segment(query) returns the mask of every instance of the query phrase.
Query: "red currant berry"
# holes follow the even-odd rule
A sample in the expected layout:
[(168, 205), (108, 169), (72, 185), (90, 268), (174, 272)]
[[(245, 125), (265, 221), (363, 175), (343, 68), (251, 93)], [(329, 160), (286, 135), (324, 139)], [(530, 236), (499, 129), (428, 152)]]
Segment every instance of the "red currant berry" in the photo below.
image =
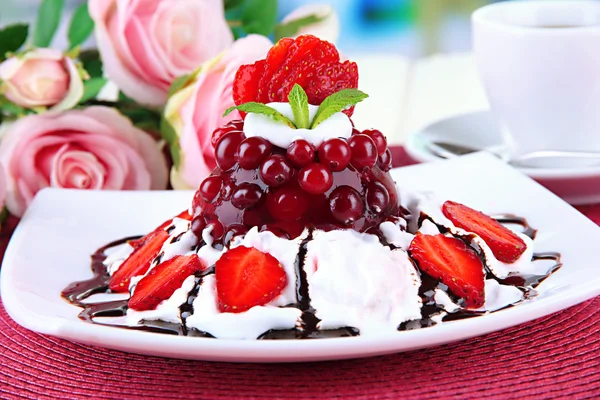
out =
[(261, 227), (260, 232), (265, 232), (267, 231), (272, 233), (276, 236), (280, 238), (286, 239), (290, 239), (290, 235), (287, 232), (280, 228), (276, 226), (274, 226), (270, 224), (266, 224)]
[(224, 135), (218, 142), (215, 149), (215, 158), (217, 164), (222, 171), (227, 171), (234, 167), (236, 163), (236, 154), (240, 143), (244, 138), (243, 132), (237, 131), (233, 131)]
[(289, 161), (283, 155), (277, 154), (273, 154), (266, 159), (262, 164), (259, 172), (260, 176), (264, 183), (272, 187), (277, 187), (286, 183), (292, 178), (293, 168)]
[(269, 195), (268, 198), (267, 203), (270, 214), (277, 220), (284, 221), (293, 221), (301, 219), (305, 214), (309, 205), (308, 195), (297, 186), (287, 186), (279, 189)]
[(388, 148), (387, 150), (378, 157), (378, 165), (380, 169), (384, 172), (388, 172), (392, 167), (392, 155), (390, 149)]
[(345, 225), (351, 225), (363, 215), (364, 209), (364, 204), (359, 192), (349, 186), (344, 185), (337, 188), (333, 191), (329, 197), (329, 204), (332, 215), (336, 220)]
[(327, 169), (323, 164), (317, 163), (313, 163), (301, 169), (298, 176), (298, 183), (302, 189), (312, 194), (322, 194), (328, 191), (333, 186), (333, 177), (332, 172)]
[(197, 216), (193, 218), (191, 224), (191, 228), (195, 236), (201, 239), (202, 237), (202, 233), (206, 227), (206, 222), (204, 216), (200, 215), (197, 215)]
[(271, 153), (273, 146), (269, 141), (261, 137), (251, 137), (243, 140), (239, 145), (237, 158), (239, 166), (247, 170), (253, 170), (259, 167), (262, 161)]
[(376, 214), (381, 214), (387, 211), (389, 205), (390, 197), (389, 192), (383, 184), (379, 182), (373, 182), (368, 186), (366, 199), (368, 207), (371, 211)]
[(222, 224), (222, 223), (215, 219), (210, 222), (206, 225), (206, 229), (210, 229), (210, 234), (214, 240), (218, 240), (222, 238), (224, 234), (224, 228)]
[(319, 148), (318, 154), (319, 156), (319, 161), (330, 169), (335, 172), (343, 171), (349, 164), (351, 157), (351, 150), (349, 144), (343, 139), (339, 138), (336, 138), (325, 141)]
[(231, 202), (233, 206), (239, 209), (248, 209), (253, 207), (259, 202), (262, 197), (263, 193), (261, 189), (257, 184), (249, 183), (241, 183), (234, 191), (231, 198)]
[(315, 150), (313, 146), (307, 141), (303, 139), (300, 139), (295, 141), (288, 147), (287, 152), (287, 156), (291, 163), (297, 167), (302, 167), (307, 165), (314, 161), (315, 157)]
[(226, 134), (233, 131), (239, 131), (243, 130), (236, 125), (235, 125), (231, 122), (214, 130), (211, 137), (211, 144), (214, 149), (219, 140)]
[(243, 130), (244, 124), (244, 120), (242, 119), (236, 119), (238, 120), (233, 120), (227, 123), (225, 126), (229, 126), (234, 127), (238, 130)]
[(348, 141), (351, 151), (351, 163), (356, 169), (360, 171), (366, 168), (372, 168), (376, 164), (378, 157), (377, 149), (373, 140), (367, 135), (360, 134), (351, 137)]
[(383, 135), (381, 131), (374, 129), (368, 129), (370, 130), (365, 130), (361, 133), (368, 136), (374, 141), (378, 151), (378, 154), (383, 154), (387, 149), (387, 140), (385, 136)]
[(228, 227), (226, 232), (224, 236), (223, 244), (226, 246), (230, 244), (231, 240), (235, 237), (244, 235), (248, 232), (248, 228), (241, 224), (233, 224)]
[(223, 181), (221, 177), (222, 176), (214, 175), (206, 178), (200, 185), (198, 190), (201, 196), (206, 202), (211, 203), (219, 193), (221, 189)]

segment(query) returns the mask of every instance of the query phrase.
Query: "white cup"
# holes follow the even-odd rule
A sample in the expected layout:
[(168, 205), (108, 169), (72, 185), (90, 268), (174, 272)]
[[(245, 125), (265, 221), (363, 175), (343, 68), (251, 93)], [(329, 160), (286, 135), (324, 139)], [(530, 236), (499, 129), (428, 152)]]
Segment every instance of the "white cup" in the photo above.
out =
[(475, 57), (493, 112), (506, 129), (508, 142), (516, 154), (539, 150), (600, 151), (600, 3), (595, 1), (558, 1), (540, 0), (536, 1), (510, 1), (493, 4), (477, 10), (472, 17)]

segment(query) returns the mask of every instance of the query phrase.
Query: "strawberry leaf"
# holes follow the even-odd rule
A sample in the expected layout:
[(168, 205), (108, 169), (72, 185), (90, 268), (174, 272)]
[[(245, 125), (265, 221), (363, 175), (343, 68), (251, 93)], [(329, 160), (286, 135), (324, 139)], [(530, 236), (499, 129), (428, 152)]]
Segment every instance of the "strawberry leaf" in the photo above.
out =
[(249, 102), (237, 106), (231, 107), (224, 112), (223, 117), (229, 115), (232, 111), (236, 110), (241, 111), (248, 113), (260, 114), (265, 115), (272, 118), (273, 120), (287, 124), (290, 127), (296, 129), (296, 125), (289, 119), (275, 109), (264, 104), (255, 102)]
[(308, 102), (308, 98), (306, 93), (303, 88), (299, 84), (295, 84), (288, 96), (288, 101), (292, 110), (294, 117), (294, 121), (297, 128), (301, 128), (308, 129), (310, 126), (310, 122)]
[(321, 123), (333, 115), (355, 105), (368, 97), (367, 94), (357, 89), (344, 89), (327, 97), (321, 104), (312, 122), (311, 129), (313, 129)]

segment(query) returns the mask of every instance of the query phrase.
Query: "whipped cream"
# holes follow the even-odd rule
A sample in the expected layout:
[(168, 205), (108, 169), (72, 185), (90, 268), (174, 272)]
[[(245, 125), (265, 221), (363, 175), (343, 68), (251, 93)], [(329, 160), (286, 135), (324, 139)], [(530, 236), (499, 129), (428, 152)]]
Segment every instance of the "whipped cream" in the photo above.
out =
[(211, 235), (212, 229), (213, 231), (213, 226), (209, 226), (203, 230), (202, 234), (202, 238), (205, 243), (205, 245), (200, 248), (197, 253), (200, 260), (208, 267), (213, 266), (227, 249), (223, 248), (222, 250), (215, 249), (212, 245), (213, 245), (214, 240)]
[[(250, 113), (245, 118), (243, 131), (246, 137), (259, 136), (269, 141), (274, 145), (285, 149), (289, 147), (291, 143), (298, 139), (303, 139), (307, 141), (317, 148), (325, 141), (334, 138), (343, 138), (347, 139), (351, 136), (353, 128), (349, 118), (343, 112), (338, 112), (321, 123), (315, 129), (294, 129), (265, 115), (260, 114)], [(275, 102), (266, 104), (275, 109), (294, 122), (293, 112), (289, 103), (283, 103)], [(309, 120), (312, 122), (319, 107), (317, 106), (309, 105)]]
[(387, 221), (380, 224), (379, 228), (387, 242), (406, 251), (409, 247), (415, 235), (405, 231), (403, 228), (406, 226), (402, 225), (398, 225), (389, 221)]
[(313, 240), (308, 243), (304, 269), (306, 273), (312, 307), (316, 310), (316, 315), (321, 321), (316, 325), (320, 329), (332, 329), (349, 326), (359, 329), (361, 336), (379, 336), (396, 332), (400, 323), (410, 320), (421, 318), (421, 299), (418, 293), (421, 282), (417, 271), (403, 250), (392, 250), (381, 244), (375, 235), (363, 234), (350, 230), (337, 230), (329, 232), (318, 231), (313, 233)]
[(262, 334), (272, 329), (292, 329), (299, 326), (302, 313), (299, 309), (288, 307), (278, 307), (270, 305), (262, 306), (256, 306), (242, 313), (220, 313), (217, 304), (216, 282), (214, 274), (204, 277), (197, 296), (193, 303), (194, 313), (185, 319), (187, 326), (205, 332), (222, 339), (231, 339), (252, 340), (257, 338)]

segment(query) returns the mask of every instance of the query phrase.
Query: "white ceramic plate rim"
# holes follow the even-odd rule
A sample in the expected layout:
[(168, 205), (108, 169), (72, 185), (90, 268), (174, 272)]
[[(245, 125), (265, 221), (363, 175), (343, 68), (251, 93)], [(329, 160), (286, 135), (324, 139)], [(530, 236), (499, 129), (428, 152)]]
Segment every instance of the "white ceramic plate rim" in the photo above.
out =
[[(560, 292), (541, 296), (520, 306), (507, 309), (486, 316), (440, 324), (434, 327), (396, 333), (389, 336), (376, 338), (362, 337), (283, 341), (244, 341), (175, 336), (123, 329), (86, 323), (76, 317), (80, 309), (73, 305), (73, 317), (60, 317), (45, 314), (38, 308), (28, 308), (25, 304), (33, 298), (38, 305), (48, 301), (38, 294), (17, 289), (16, 267), (20, 256), (18, 250), (27, 239), (27, 231), (33, 223), (29, 222), (18, 226), (7, 250), (2, 268), (1, 293), (4, 306), (11, 317), (22, 326), (38, 332), (88, 344), (92, 344), (125, 351), (159, 356), (217, 361), (250, 362), (288, 362), (342, 359), (379, 355), (433, 346), (470, 338), (503, 329), (547, 315), (600, 295), (600, 276), (577, 282), (576, 286), (563, 288)], [(545, 201), (560, 205), (579, 226), (587, 232), (589, 241), (600, 237), (600, 229), (582, 215), (542, 187), (508, 167), (494, 157), (487, 154), (477, 154), (454, 161), (403, 168), (403, 176), (418, 169), (430, 171), (448, 170), (450, 166), (473, 165), (487, 170), (495, 169), (531, 187), (535, 193), (548, 196)], [(60, 195), (65, 191), (50, 189), (41, 192), (35, 201), (42, 206), (49, 197)], [(173, 192), (138, 193), (129, 196), (186, 196), (191, 197), (191, 193)], [(98, 192), (89, 196), (104, 196), (107, 192)], [(123, 196), (125, 192), (119, 192), (113, 196)]]
[[(435, 127), (446, 124), (449, 121), (467, 119), (479, 115), (490, 115), (490, 120), (492, 113), (490, 110), (483, 110), (473, 112), (458, 114), (450, 117), (437, 120), (419, 130), (409, 133), (406, 139), (405, 148), (410, 157), (420, 162), (441, 161), (441, 158), (428, 151), (423, 142), (423, 133)], [(518, 170), (535, 179), (575, 178), (593, 177), (600, 174), (600, 165), (596, 167), (576, 168), (529, 168), (517, 167)]]

